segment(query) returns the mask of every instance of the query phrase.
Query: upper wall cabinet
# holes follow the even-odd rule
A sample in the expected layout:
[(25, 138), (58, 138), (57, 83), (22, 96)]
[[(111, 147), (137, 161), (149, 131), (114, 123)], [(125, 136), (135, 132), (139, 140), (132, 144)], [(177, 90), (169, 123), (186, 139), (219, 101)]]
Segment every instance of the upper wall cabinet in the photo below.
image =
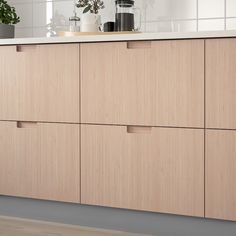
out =
[(63, 122), (79, 122), (79, 45), (75, 44), (63, 45), (37, 45), (15, 46), (0, 46), (0, 119), (5, 120), (23, 120), (30, 121)]
[(212, 40), (206, 40), (206, 124), (207, 128), (217, 128), (236, 129), (236, 98), (235, 100), (236, 92), (236, 39), (218, 39)]
[(82, 109), (81, 118), (83, 123), (112, 124), (137, 125), (166, 126), (191, 127), (204, 127), (204, 42), (201, 40), (181, 40), (179, 41), (153, 41), (102, 43), (89, 43), (81, 45), (82, 72), (81, 83)]

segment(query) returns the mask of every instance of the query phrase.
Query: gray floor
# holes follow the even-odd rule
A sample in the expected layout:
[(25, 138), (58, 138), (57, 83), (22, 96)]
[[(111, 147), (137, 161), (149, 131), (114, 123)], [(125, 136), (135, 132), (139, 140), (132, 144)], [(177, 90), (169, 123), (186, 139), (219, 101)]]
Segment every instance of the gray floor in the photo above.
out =
[(69, 224), (100, 228), (110, 229), (129, 232), (164, 236), (236, 236), (236, 222), (231, 222), (211, 220), (162, 214), (150, 213), (107, 208), (100, 207), (84, 206), (77, 204), (70, 204), (36, 200), (7, 197), (1, 196), (0, 199), (0, 215), (26, 218), (47, 221)]

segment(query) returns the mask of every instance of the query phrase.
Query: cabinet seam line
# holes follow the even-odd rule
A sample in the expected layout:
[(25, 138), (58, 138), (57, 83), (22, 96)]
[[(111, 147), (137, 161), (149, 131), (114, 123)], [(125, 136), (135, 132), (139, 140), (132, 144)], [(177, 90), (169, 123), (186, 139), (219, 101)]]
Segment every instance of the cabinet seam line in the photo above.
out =
[(79, 153), (80, 169), (80, 204), (82, 204), (82, 154), (81, 150), (82, 146), (81, 141), (82, 143), (81, 135), (82, 137), (81, 132), (82, 132), (81, 119), (82, 116), (81, 115), (82, 110), (81, 107), (82, 103), (81, 101), (82, 97), (81, 92), (82, 92), (81, 87), (81, 44), (79, 44), (79, 75), (79, 111), (80, 109), (79, 116), (79, 120), (80, 122), (79, 127), (80, 125), (79, 130), (79, 139), (80, 137), (79, 142)]
[(206, 218), (206, 40), (204, 40), (204, 218)]

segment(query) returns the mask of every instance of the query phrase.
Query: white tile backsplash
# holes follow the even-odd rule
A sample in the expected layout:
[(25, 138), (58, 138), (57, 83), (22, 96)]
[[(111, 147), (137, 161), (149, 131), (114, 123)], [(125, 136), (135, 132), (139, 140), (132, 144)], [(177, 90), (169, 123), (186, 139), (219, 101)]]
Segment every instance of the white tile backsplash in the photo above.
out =
[(226, 22), (226, 29), (229, 30), (236, 30), (236, 18), (232, 19), (227, 19)]
[(48, 32), (48, 29), (45, 27), (34, 27), (33, 30), (33, 37), (37, 37), (46, 36)]
[[(136, 0), (135, 5), (142, 9), (142, 31), (153, 32), (175, 32), (203, 30), (224, 30), (227, 25), (227, 29), (236, 29), (236, 0)], [(53, 29), (58, 30), (67, 29), (69, 23), (68, 18), (73, 15), (74, 5), (74, 0), (8, 0), (9, 3), (16, 7), (17, 13), (21, 18), (21, 22), (17, 25), (16, 34), (17, 37), (35, 37), (46, 36), (48, 33), (48, 23), (52, 22), (54, 25)], [(114, 20), (115, 6), (115, 0), (104, 0), (106, 7), (105, 9), (101, 11), (103, 22)], [(81, 14), (82, 10), (76, 8), (77, 13)], [(230, 19), (226, 19), (226, 17), (230, 17)]]
[(159, 20), (168, 19), (170, 18), (170, 13), (171, 9), (170, 4), (170, 0), (162, 1), (164, 0), (150, 0), (148, 1), (142, 1), (145, 2), (141, 5), (142, 9), (146, 14), (146, 21), (155, 21)]
[(184, 21), (173, 21), (173, 26), (172, 31), (175, 32), (181, 32), (192, 31), (196, 31), (197, 29), (197, 20), (188, 20)]
[(68, 26), (69, 24), (69, 16), (70, 18), (73, 14), (74, 7), (73, 0), (71, 1), (54, 1), (53, 4), (53, 18), (58, 26)]
[[(47, 19), (48, 8), (51, 7), (51, 11), (52, 11), (52, 2), (35, 2), (35, 4), (33, 4), (33, 23), (34, 27), (44, 27), (48, 24)], [(50, 16), (52, 19), (53, 14), (52, 12), (51, 12)]]
[(235, 17), (236, 15), (236, 0), (227, 0), (226, 5), (226, 16), (229, 17)]
[(224, 30), (225, 24), (225, 23), (224, 19), (211, 19), (209, 20), (199, 20), (198, 25), (198, 30), (201, 31), (208, 31), (212, 30), (216, 31), (220, 30)]
[(170, 17), (173, 19), (195, 19), (197, 16), (197, 0), (171, 0), (170, 7), (171, 11), (170, 12)]
[(15, 36), (19, 38), (24, 38), (24, 37), (28, 38), (29, 37), (33, 37), (33, 28), (24, 28), (16, 27), (15, 32)]
[(33, 7), (32, 3), (27, 3), (23, 2), (21, 3), (17, 2), (19, 3), (13, 3), (12, 6), (14, 6), (16, 9), (17, 13), (20, 17), (20, 22), (16, 25), (19, 27), (33, 27), (33, 20), (32, 22), (33, 13), (32, 9)]
[(224, 17), (225, 10), (224, 8), (225, 4), (225, 0), (198, 0), (198, 17), (201, 18), (211, 18), (220, 17)]
[(7, 0), (8, 3), (11, 4), (11, 5), (17, 3), (15, 4), (21, 3), (19, 4), (24, 3), (31, 3), (35, 0)]

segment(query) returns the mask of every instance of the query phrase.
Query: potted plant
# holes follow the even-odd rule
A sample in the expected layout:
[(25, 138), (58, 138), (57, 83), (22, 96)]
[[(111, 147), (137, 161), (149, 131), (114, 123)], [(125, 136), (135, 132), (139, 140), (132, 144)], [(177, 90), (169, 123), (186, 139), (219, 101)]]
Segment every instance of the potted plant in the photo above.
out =
[(79, 8), (84, 8), (83, 10), (83, 14), (81, 18), (81, 31), (84, 32), (98, 32), (101, 24), (101, 15), (99, 15), (99, 10), (104, 9), (105, 7), (104, 2), (101, 0), (78, 0), (78, 3), (75, 5)]
[(14, 7), (9, 6), (6, 0), (0, 0), (0, 38), (14, 38), (15, 27), (14, 25), (20, 22), (20, 18), (17, 15)]

